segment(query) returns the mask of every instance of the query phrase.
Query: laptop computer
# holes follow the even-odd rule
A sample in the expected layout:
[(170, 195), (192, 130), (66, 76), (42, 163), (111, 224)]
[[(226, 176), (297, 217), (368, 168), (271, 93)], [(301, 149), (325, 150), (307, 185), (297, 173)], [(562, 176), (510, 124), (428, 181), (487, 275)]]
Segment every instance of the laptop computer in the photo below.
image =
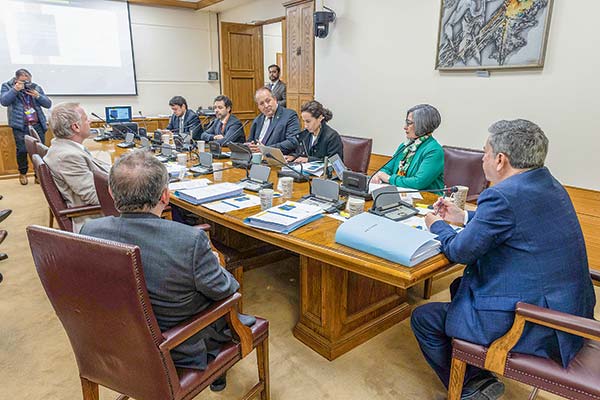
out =
[[(287, 163), (283, 154), (279, 148), (269, 147), (270, 146), (259, 145), (260, 150), (263, 155), (263, 160), (266, 160), (268, 165), (275, 166), (282, 166), (282, 164), (286, 165)], [(271, 157), (267, 156), (271, 154)], [(279, 162), (275, 161), (278, 160)]]

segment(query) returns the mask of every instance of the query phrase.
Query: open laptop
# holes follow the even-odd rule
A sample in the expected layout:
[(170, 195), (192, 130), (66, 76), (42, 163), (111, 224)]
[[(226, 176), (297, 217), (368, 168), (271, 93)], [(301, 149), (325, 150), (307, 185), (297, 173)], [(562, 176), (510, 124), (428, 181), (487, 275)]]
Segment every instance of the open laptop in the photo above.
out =
[[(280, 166), (288, 164), (283, 154), (279, 148), (269, 147), (270, 146), (259, 145), (260, 150), (263, 155), (263, 160), (267, 161), (268, 165), (275, 166)], [(267, 156), (269, 153), (273, 158)], [(278, 160), (279, 162), (275, 161)]]
[(213, 157), (211, 153), (205, 152), (199, 152), (199, 164), (194, 166), (189, 169), (191, 173), (202, 175), (210, 174), (213, 172), (212, 165)]

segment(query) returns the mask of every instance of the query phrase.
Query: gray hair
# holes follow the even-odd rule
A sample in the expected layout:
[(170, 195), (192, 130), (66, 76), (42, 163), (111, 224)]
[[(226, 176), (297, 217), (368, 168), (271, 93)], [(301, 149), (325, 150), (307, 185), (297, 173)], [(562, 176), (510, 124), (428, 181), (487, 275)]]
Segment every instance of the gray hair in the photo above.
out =
[(257, 103), (257, 96), (262, 92), (267, 92), (271, 97), (275, 98), (272, 91), (267, 87), (260, 87), (260, 88), (256, 90), (254, 97), (254, 98)]
[(428, 104), (420, 104), (410, 108), (407, 112), (407, 117), (412, 111), (415, 130), (415, 135), (419, 137), (431, 133), (437, 129), (441, 123), (441, 118), (440, 114), (436, 108)]
[(116, 208), (121, 212), (137, 212), (148, 211), (156, 206), (159, 202), (163, 190), (168, 187), (168, 173), (166, 167), (151, 153), (143, 149), (138, 150), (127, 154), (119, 158), (114, 164), (111, 169), (109, 177), (109, 183)]
[(544, 162), (547, 154), (549, 141), (540, 127), (536, 124), (530, 121), (522, 119), (516, 119), (514, 120), (501, 120), (491, 125), (488, 130), (491, 134), (488, 140), (490, 146), (495, 154), (502, 153), (508, 157), (511, 167), (519, 169), (539, 168), (544, 166)]
[(61, 103), (54, 107), (51, 112), (50, 123), (54, 136), (58, 138), (67, 139), (73, 136), (75, 133), (71, 128), (72, 124), (81, 122), (81, 116), (77, 109), (81, 105), (78, 103)]

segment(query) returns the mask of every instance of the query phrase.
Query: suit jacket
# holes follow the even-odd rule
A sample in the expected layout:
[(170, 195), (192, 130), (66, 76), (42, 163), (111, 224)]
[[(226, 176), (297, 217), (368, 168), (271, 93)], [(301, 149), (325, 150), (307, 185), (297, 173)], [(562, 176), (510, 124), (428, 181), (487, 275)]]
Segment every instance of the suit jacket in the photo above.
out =
[(285, 83), (280, 80), (279, 80), (275, 86), (274, 88), (272, 83), (266, 86), (272, 91), (272, 92), (277, 101), (280, 106), (286, 107), (287, 88)]
[[(463, 230), (457, 233), (445, 222), (439, 221), (432, 224), (431, 231), (439, 235), (444, 254), (453, 262), (467, 264), (461, 283), (449, 307), (446, 322), (446, 334), (486, 346), (508, 331), (513, 324), (515, 304), (520, 301), (592, 319), (595, 302), (595, 296), (589, 274), (584, 238), (570, 198), (560, 183), (553, 178), (546, 167), (532, 170), (513, 176), (486, 190), (479, 197), (477, 210), (469, 215), (469, 221)], [(574, 336), (537, 325), (527, 324), (523, 335), (512, 351), (561, 360), (565, 367), (582, 346), (582, 339)]]
[(381, 169), (390, 175), (389, 183), (396, 186), (421, 190), (432, 190), (444, 188), (444, 181), (443, 177), (444, 167), (444, 154), (443, 149), (439, 143), (432, 136), (421, 144), (416, 151), (412, 159), (405, 176), (398, 175), (399, 164), (401, 160), (402, 152), (405, 147), (404, 142), (399, 146), (391, 160)]
[(217, 119), (208, 129), (201, 134), (199, 140), (210, 141), (215, 140), (213, 136), (223, 134), (225, 136), (221, 139), (216, 140), (221, 145), (232, 142), (237, 143), (245, 143), (245, 134), (240, 120), (235, 115), (231, 114), (225, 126), (225, 129), (223, 133), (221, 131), (222, 125), (222, 121)]
[(306, 151), (308, 152), (307, 156), (309, 161), (323, 160), (325, 156), (330, 157), (337, 154), (343, 162), (343, 146), (340, 135), (326, 123), (322, 122), (319, 134), (315, 143), (311, 147), (312, 134), (305, 129), (299, 139), (300, 143), (296, 150), (296, 155), (305, 155)]
[(181, 134), (189, 132), (193, 136), (197, 131), (201, 130), (201, 126), (199, 118), (197, 114), (193, 111), (188, 109), (183, 116), (184, 124), (184, 132), (179, 132), (180, 118), (173, 114), (171, 116), (168, 124), (166, 129), (170, 130), (174, 133), (179, 133), (181, 137), (183, 135)]
[[(161, 331), (169, 329), (208, 307), (214, 302), (228, 297), (239, 289), (239, 284), (230, 273), (221, 267), (216, 256), (212, 253), (207, 235), (204, 231), (179, 223), (162, 219), (150, 213), (125, 213), (120, 217), (106, 217), (88, 221), (81, 230), (81, 234), (139, 246), (146, 283), (151, 303)], [(217, 356), (219, 348), (218, 341), (229, 339), (220, 332), (226, 325), (222, 320), (219, 324), (210, 326), (193, 336), (171, 351), (175, 366), (198, 369), (205, 369), (207, 364), (207, 353)]]
[[(278, 106), (262, 143), (267, 146), (278, 148), (285, 154), (289, 154), (295, 150), (298, 144), (296, 136), (300, 131), (300, 126), (298, 117), (295, 111)], [(262, 127), (265, 121), (265, 116), (261, 113), (253, 122), (248, 141), (258, 141)]]

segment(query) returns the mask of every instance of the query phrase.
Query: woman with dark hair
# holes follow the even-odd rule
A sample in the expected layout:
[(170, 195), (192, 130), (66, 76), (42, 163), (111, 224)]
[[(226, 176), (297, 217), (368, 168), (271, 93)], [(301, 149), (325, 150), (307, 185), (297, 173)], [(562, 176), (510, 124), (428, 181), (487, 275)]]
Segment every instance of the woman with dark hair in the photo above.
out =
[(433, 131), (438, 128), (441, 122), (441, 116), (436, 108), (428, 104), (422, 104), (413, 107), (407, 111), (404, 129), (406, 134), (406, 141), (400, 145), (391, 160), (371, 179), (371, 183), (388, 183), (392, 185), (419, 190), (432, 190), (444, 188), (443, 172), (444, 168), (444, 155), (442, 147), (432, 136)]
[(302, 162), (322, 160), (326, 157), (330, 157), (336, 154), (343, 160), (343, 145), (339, 134), (326, 123), (334, 117), (331, 111), (323, 107), (323, 105), (317, 101), (313, 100), (304, 104), (301, 109), (301, 115), (305, 128), (299, 137), (299, 144), (294, 155), (287, 156), (288, 160), (294, 160), (298, 162)]

